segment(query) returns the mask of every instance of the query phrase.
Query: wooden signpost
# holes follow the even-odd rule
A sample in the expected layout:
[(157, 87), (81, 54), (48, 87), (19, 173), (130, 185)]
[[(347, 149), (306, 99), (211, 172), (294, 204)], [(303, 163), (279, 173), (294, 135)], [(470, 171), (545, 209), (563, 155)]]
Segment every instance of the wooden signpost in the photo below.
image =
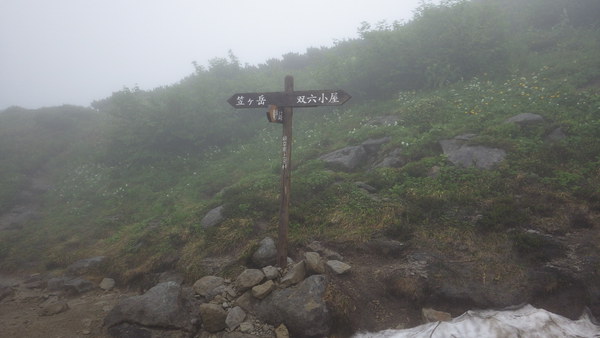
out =
[(343, 90), (326, 90), (294, 91), (294, 81), (292, 76), (285, 76), (284, 92), (274, 92), (236, 93), (226, 101), (236, 109), (249, 108), (268, 108), (267, 117), (270, 122), (283, 124), (282, 149), (280, 215), (277, 249), (277, 265), (284, 268), (287, 263), (287, 239), (289, 219), (289, 207), (291, 184), (292, 119), (293, 115), (293, 108), (342, 105), (352, 97)]

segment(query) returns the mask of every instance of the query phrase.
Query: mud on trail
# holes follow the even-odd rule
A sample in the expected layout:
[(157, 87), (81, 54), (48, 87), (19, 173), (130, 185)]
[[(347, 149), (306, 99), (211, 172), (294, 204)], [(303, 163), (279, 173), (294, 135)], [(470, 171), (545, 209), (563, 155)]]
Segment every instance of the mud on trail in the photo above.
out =
[[(79, 338), (87, 337), (102, 338), (109, 337), (102, 327), (103, 320), (107, 313), (123, 298), (132, 296), (132, 293), (122, 292), (118, 290), (106, 291), (99, 289), (74, 297), (70, 297), (60, 292), (49, 292), (39, 288), (28, 289), (24, 284), (25, 278), (17, 276), (0, 276), (0, 317), (0, 338)], [(62, 313), (52, 314), (47, 309), (57, 308), (57, 304), (67, 303), (62, 309)]]

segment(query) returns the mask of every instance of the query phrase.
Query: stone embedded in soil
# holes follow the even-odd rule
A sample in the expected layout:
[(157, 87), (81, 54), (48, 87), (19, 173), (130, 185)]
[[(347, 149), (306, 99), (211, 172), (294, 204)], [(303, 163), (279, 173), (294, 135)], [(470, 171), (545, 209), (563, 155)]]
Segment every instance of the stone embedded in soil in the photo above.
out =
[(256, 269), (246, 269), (237, 277), (235, 281), (235, 285), (241, 293), (257, 285), (263, 281), (265, 277), (264, 273), (260, 270)]
[(245, 312), (241, 307), (237, 306), (236, 306), (229, 311), (226, 318), (225, 322), (228, 328), (232, 330), (236, 328), (244, 321), (246, 317), (246, 313)]
[(347, 273), (351, 268), (351, 266), (343, 262), (336, 260), (328, 260), (326, 264), (335, 274), (340, 275)]
[(100, 288), (106, 291), (109, 291), (113, 289), (115, 285), (115, 280), (111, 278), (104, 278), (99, 285)]
[(135, 324), (148, 327), (159, 328), (159, 327), (181, 329), (185, 331), (192, 331), (190, 307), (189, 301), (183, 297), (181, 286), (174, 282), (159, 283), (142, 295), (130, 297), (122, 300), (107, 315), (104, 320), (104, 325), (109, 328), (125, 323)]
[(259, 243), (259, 247), (252, 256), (252, 262), (260, 268), (267, 266), (276, 264), (277, 260), (277, 251), (276, 247), (275, 242), (272, 238), (266, 237)]
[(253, 287), (252, 290), (252, 294), (255, 298), (259, 299), (263, 299), (271, 293), (276, 287), (275, 283), (271, 280), (268, 280), (268, 281), (262, 284)]
[(302, 261), (292, 266), (282, 279), (280, 283), (283, 287), (287, 287), (296, 284), (300, 282), (305, 279), (306, 273), (305, 263), (306, 262)]
[(219, 305), (210, 303), (200, 304), (200, 313), (202, 320), (204, 329), (209, 332), (213, 333), (221, 331), (227, 327), (226, 321), (227, 317), (227, 312)]
[(426, 323), (429, 322), (448, 321), (452, 321), (452, 317), (450, 313), (439, 311), (429, 308), (423, 308), (421, 312), (422, 312), (423, 321)]
[(288, 338), (290, 337), (289, 332), (287, 328), (284, 324), (280, 324), (275, 330), (276, 338)]
[(321, 274), (325, 274), (326, 271), (325, 264), (321, 256), (316, 252), (307, 252), (304, 254), (304, 258), (306, 265), (306, 269), (307, 269), (309, 273)]
[(271, 294), (263, 300), (250, 305), (256, 313), (257, 317), (269, 323), (277, 325), (285, 323), (289, 330), (292, 336), (324, 336), (329, 333), (331, 322), (331, 314), (324, 300), (327, 278), (323, 275), (314, 275), (307, 278), (293, 287), (274, 290)]
[(69, 307), (66, 301), (60, 301), (52, 303), (51, 303), (44, 306), (40, 309), (39, 314), (41, 316), (52, 316), (66, 311), (70, 308)]
[(209, 298), (213, 298), (217, 293), (213, 290), (224, 286), (224, 280), (222, 277), (212, 276), (204, 276), (198, 280), (193, 284), (193, 288), (196, 293), (204, 297)]
[(276, 279), (280, 277), (279, 269), (273, 266), (267, 266), (263, 268), (262, 269), (263, 274), (264, 273), (267, 280), (272, 280)]

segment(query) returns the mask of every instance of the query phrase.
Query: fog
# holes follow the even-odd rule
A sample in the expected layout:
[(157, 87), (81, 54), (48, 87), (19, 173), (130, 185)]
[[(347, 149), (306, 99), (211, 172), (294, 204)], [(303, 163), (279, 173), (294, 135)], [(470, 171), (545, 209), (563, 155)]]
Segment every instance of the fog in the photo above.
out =
[(289, 52), (304, 53), (308, 47), (331, 47), (336, 41), (355, 38), (362, 21), (374, 25), (382, 21), (409, 21), (421, 0), (362, 0), (358, 1), (322, 0), (287, 1), (265, 0), (258, 1), (232, 0), (209, 1), (189, 0), (160, 1), (156, 0), (2, 0), (0, 6), (0, 110), (15, 105), (27, 108), (72, 104), (87, 106), (94, 100), (101, 99), (125, 87), (138, 86), (144, 90), (175, 83), (194, 71), (192, 61), (204, 66), (214, 57), (227, 57), (229, 49), (244, 64), (256, 65)]

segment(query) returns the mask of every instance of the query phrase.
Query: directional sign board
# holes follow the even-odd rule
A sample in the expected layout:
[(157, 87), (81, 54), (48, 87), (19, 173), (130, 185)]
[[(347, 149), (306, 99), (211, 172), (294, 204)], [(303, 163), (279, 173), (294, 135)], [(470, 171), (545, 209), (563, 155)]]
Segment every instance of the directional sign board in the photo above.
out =
[(265, 108), (271, 105), (275, 105), (279, 107), (305, 107), (328, 106), (333, 106), (342, 105), (352, 97), (343, 90), (313, 90), (311, 91), (296, 91), (288, 93), (284, 92), (246, 93), (237, 93), (232, 96), (226, 101), (235, 108), (239, 109), (246, 108)]
[(287, 236), (289, 220), (289, 206), (291, 186), (292, 117), (294, 107), (338, 106), (343, 104), (352, 97), (343, 90), (324, 90), (294, 91), (293, 76), (285, 76), (285, 92), (270, 92), (236, 93), (226, 101), (236, 109), (251, 108), (268, 108), (267, 115), (269, 122), (283, 124), (282, 147), (282, 165), (280, 217), (277, 251), (277, 262), (280, 267), (285, 267), (287, 263)]

